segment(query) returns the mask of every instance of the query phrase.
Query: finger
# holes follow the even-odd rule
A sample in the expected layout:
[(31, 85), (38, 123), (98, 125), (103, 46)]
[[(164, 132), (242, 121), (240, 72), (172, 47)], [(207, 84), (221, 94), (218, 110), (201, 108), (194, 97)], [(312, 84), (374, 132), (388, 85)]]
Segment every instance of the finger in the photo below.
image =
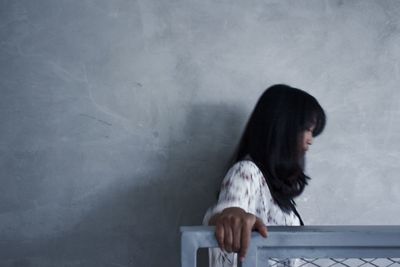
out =
[(249, 224), (245, 223), (247, 224), (243, 225), (241, 233), (241, 245), (239, 253), (239, 260), (242, 261), (243, 261), (247, 253), (250, 242), (251, 236), (251, 228), (252, 228)]
[(234, 252), (239, 252), (241, 245), (241, 240), (242, 224), (240, 219), (239, 218), (235, 218), (232, 223), (233, 225), (233, 241), (232, 248)]
[(265, 238), (267, 237), (268, 233), (267, 227), (266, 227), (260, 218), (257, 218), (255, 223), (253, 227), (253, 229), (255, 229), (257, 231)]
[(224, 224), (224, 247), (227, 252), (232, 252), (232, 240), (233, 242), (232, 230), (231, 226), (227, 220)]
[(223, 224), (219, 223), (217, 223), (216, 226), (216, 233), (215, 231), (216, 238), (219, 246), (222, 250), (226, 249), (224, 247), (224, 229)]

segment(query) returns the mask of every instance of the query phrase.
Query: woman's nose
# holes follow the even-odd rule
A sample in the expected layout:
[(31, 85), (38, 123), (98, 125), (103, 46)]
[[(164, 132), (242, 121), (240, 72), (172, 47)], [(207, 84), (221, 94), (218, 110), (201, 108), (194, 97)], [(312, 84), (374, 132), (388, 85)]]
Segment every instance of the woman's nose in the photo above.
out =
[(309, 145), (312, 145), (313, 141), (313, 137), (311, 134), (309, 141)]
[(312, 134), (308, 134), (307, 136), (307, 140), (306, 140), (308, 145), (312, 145), (313, 141), (313, 137)]

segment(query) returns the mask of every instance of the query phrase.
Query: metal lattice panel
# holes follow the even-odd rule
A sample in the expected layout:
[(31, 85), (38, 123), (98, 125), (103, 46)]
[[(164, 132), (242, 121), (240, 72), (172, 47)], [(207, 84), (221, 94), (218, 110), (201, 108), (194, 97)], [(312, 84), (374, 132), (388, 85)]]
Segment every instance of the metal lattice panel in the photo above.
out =
[(269, 258), (269, 266), (272, 267), (400, 267), (400, 258), (301, 258), (293, 259), (285, 258), (287, 259)]

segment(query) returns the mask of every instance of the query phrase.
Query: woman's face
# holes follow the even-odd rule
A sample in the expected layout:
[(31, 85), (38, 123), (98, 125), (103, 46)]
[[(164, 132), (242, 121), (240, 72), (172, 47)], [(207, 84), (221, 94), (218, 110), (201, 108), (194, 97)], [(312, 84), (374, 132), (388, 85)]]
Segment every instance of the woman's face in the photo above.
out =
[(310, 145), (312, 145), (313, 139), (313, 133), (315, 126), (311, 126), (310, 128), (306, 129), (303, 133), (302, 139), (301, 142), (302, 147), (301, 147), (303, 152), (306, 153), (306, 152), (309, 148)]

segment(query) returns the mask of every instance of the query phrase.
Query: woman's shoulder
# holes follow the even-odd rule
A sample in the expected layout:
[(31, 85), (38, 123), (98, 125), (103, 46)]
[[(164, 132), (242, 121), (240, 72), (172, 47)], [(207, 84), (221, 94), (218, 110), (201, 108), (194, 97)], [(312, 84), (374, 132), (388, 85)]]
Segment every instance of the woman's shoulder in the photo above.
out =
[(232, 169), (237, 170), (241, 169), (239, 170), (253, 171), (262, 173), (258, 167), (254, 162), (250, 160), (245, 159), (243, 160), (238, 161), (230, 168)]
[(258, 167), (253, 161), (249, 160), (240, 160), (235, 163), (229, 170), (227, 176), (231, 177), (232, 176), (238, 176), (246, 180), (258, 180), (263, 177), (263, 175), (261, 171)]

